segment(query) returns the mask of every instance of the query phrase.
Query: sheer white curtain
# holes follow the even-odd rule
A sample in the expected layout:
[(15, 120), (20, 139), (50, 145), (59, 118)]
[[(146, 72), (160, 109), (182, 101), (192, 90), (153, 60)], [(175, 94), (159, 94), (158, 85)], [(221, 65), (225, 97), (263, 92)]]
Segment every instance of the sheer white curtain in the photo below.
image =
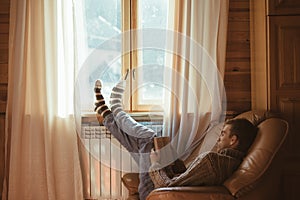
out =
[(9, 74), (6, 129), (6, 170), (3, 199), (82, 199), (82, 181), (80, 169), (74, 118), (72, 114), (73, 106), (73, 88), (76, 62), (76, 55), (73, 37), (72, 8), (72, 0), (57, 1), (53, 0), (11, 0), (11, 7), (9, 53)]
[(229, 4), (229, 0), (175, 0), (170, 2), (170, 12), (169, 27), (174, 33), (171, 42), (173, 52), (167, 60), (167, 66), (171, 66), (172, 73), (167, 74), (166, 83), (171, 92), (167, 95), (168, 107), (165, 116), (165, 134), (173, 137), (172, 142), (180, 155), (184, 155), (193, 149), (192, 145), (196, 143), (205, 135), (205, 131), (214, 124), (218, 122), (226, 107), (225, 94), (223, 86), (223, 77), (225, 65), (227, 30), (228, 10)]

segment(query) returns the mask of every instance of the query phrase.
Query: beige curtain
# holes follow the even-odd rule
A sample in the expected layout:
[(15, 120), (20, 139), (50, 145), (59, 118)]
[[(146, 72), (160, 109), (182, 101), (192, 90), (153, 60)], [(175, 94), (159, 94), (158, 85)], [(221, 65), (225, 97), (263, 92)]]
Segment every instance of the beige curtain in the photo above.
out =
[(226, 98), (223, 83), (223, 79), (225, 64), (228, 12), (229, 0), (175, 0), (170, 2), (170, 11), (169, 28), (174, 31), (171, 43), (173, 50), (172, 54), (167, 58), (167, 66), (171, 66), (172, 73), (167, 73), (165, 79), (171, 92), (167, 96), (168, 108), (165, 115), (165, 134), (173, 137), (172, 142), (179, 154), (184, 157), (205, 134), (206, 131), (215, 124), (219, 122), (221, 116), (226, 109)]
[[(73, 96), (68, 95), (69, 90), (72, 94), (75, 73), (74, 68), (74, 54), (72, 46), (68, 48), (63, 47), (73, 42), (73, 36), (72, 23), (66, 23), (66, 19), (71, 19), (72, 0), (67, 0), (62, 2), (54, 0), (11, 0), (10, 38), (9, 45), (9, 74), (6, 129), (6, 171), (3, 198), (12, 200), (21, 199), (51, 199), (55, 200), (62, 199), (82, 199), (82, 185), (74, 118), (72, 114)], [(58, 73), (61, 69), (65, 73)]]

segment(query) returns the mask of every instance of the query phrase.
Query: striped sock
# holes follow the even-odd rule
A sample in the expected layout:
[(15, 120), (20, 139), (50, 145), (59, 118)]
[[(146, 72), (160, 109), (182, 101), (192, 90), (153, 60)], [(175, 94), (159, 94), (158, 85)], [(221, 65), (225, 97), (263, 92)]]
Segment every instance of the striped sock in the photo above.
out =
[(109, 114), (111, 113), (111, 112), (105, 103), (105, 101), (101, 93), (102, 84), (100, 80), (97, 80), (95, 83), (94, 91), (96, 99), (95, 103), (95, 107), (94, 111), (96, 112), (104, 118)]
[(116, 85), (112, 90), (110, 97), (110, 102), (111, 110), (115, 116), (121, 111), (123, 111), (122, 100), (123, 94), (125, 90), (126, 85), (126, 81), (124, 80), (119, 81)]

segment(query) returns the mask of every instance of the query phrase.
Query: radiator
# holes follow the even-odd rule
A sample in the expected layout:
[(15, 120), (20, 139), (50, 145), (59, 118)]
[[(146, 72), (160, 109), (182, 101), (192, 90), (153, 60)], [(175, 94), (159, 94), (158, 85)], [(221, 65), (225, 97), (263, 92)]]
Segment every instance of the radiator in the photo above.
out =
[[(128, 195), (128, 192), (121, 182), (121, 178), (125, 173), (132, 172), (138, 172), (137, 164), (134, 162), (130, 155), (110, 133), (105, 127), (99, 125), (94, 115), (90, 116), (82, 116), (80, 139), (78, 144), (79, 148), (80, 158), (82, 173), (84, 198), (87, 200), (96, 199), (126, 199)], [(162, 118), (151, 118), (143, 116), (136, 120), (157, 132), (160, 133), (162, 129)]]

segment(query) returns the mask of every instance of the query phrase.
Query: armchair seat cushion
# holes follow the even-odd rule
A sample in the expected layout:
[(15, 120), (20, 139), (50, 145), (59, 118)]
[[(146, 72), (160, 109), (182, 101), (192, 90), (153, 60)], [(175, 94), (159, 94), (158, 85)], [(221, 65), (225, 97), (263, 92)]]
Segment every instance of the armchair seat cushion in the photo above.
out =
[(158, 200), (162, 199), (164, 200), (183, 199), (191, 199), (212, 200), (221, 200), (219, 199), (226, 200), (233, 200), (235, 199), (230, 193), (224, 186), (182, 186), (178, 187), (170, 187), (158, 188), (152, 191), (150, 196), (149, 194), (147, 200)]

